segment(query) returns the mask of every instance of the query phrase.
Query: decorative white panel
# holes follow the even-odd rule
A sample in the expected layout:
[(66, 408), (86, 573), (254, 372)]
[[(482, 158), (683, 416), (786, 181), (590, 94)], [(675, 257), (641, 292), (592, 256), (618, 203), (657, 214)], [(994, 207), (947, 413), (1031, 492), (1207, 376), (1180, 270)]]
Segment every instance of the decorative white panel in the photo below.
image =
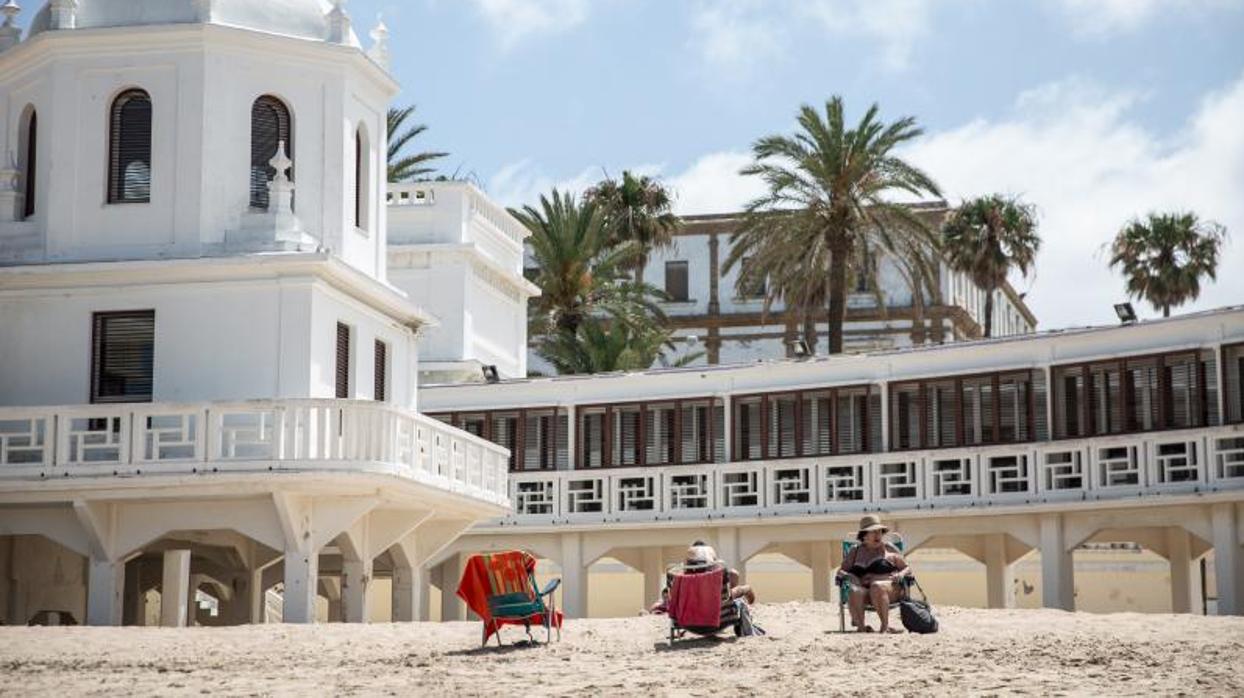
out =
[(1141, 485), (1141, 468), (1137, 446), (1128, 445), (1101, 447), (1096, 449), (1097, 485), (1104, 488)]
[(33, 418), (11, 419), (0, 420), (0, 465), (51, 465), (51, 456), (48, 429), (49, 417), (37, 417)]
[(649, 511), (658, 511), (659, 495), (657, 488), (657, 477), (653, 475), (643, 475), (639, 476), (614, 478), (616, 512)]
[(670, 474), (667, 480), (668, 508), (672, 510), (699, 509), (708, 509), (710, 505), (711, 485), (711, 478), (709, 473)]
[(160, 462), (196, 460), (200, 458), (199, 438), (202, 427), (202, 416), (198, 413), (183, 413), (179, 414), (161, 414), (139, 415), (135, 417), (136, 422), (138, 450), (134, 459), (146, 462)]
[(275, 412), (266, 411), (224, 413), (220, 416), (219, 439), (219, 457), (224, 460), (260, 460), (273, 458), (275, 454)]
[(565, 510), (566, 514), (589, 513), (601, 513), (605, 511), (606, 503), (604, 478), (591, 478), (567, 480), (565, 484), (565, 496), (566, 506)]
[(759, 470), (749, 470), (736, 472), (725, 472), (720, 475), (720, 487), (719, 506), (724, 508), (735, 507), (756, 507), (762, 505), (761, 479)]
[(555, 515), (556, 499), (556, 482), (552, 480), (528, 480), (515, 483), (514, 494), (515, 511), (519, 515)]
[(811, 465), (792, 468), (775, 468), (771, 475), (771, 501), (772, 505), (795, 504), (810, 504), (814, 502), (813, 470)]
[(847, 501), (865, 501), (867, 497), (867, 482), (864, 465), (824, 466), (824, 478), (825, 485), (824, 502)]
[(959, 496), (967, 496), (973, 494), (973, 475), (972, 471), (973, 459), (969, 457), (958, 457), (949, 459), (931, 459), (931, 483), (932, 489), (931, 496), (936, 497)]
[(919, 497), (919, 486), (918, 463), (914, 461), (878, 463), (878, 481), (877, 496), (881, 499), (902, 499)]
[(1048, 491), (1079, 490), (1083, 489), (1088, 485), (1084, 465), (1083, 451), (1078, 450), (1044, 452), (1043, 457), (1044, 462), (1042, 488)]
[(1005, 494), (1026, 493), (1031, 491), (1033, 486), (1030, 475), (1029, 456), (1025, 454), (1011, 454), (1007, 455), (988, 456), (984, 459), (987, 490), (987, 494)]
[(1159, 442), (1154, 444), (1154, 484), (1160, 485), (1195, 482), (1201, 480), (1200, 473), (1199, 442), (1190, 440), (1183, 440), (1175, 442)]
[(1221, 438), (1216, 440), (1215, 457), (1215, 475), (1218, 480), (1228, 480), (1238, 478), (1244, 478), (1244, 436)]
[(61, 463), (70, 465), (119, 464), (127, 462), (128, 420), (127, 416), (87, 417), (72, 417), (64, 420), (67, 426), (62, 426)]

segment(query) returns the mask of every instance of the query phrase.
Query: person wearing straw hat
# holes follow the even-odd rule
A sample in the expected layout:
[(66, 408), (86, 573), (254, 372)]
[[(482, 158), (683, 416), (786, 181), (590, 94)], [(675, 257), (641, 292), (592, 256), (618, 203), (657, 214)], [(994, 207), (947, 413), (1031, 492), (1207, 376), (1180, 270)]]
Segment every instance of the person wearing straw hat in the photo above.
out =
[(889, 625), (889, 603), (898, 601), (904, 591), (898, 581), (903, 577), (910, 574), (910, 569), (899, 551), (885, 543), (884, 536), (889, 530), (876, 515), (868, 514), (861, 519), (857, 536), (859, 544), (850, 550), (843, 560), (839, 573), (849, 581), (848, 606), (853, 624), (858, 632), (873, 632), (872, 628), (865, 623), (865, 607), (870, 600), (880, 619), (880, 633), (898, 633), (903, 632)]

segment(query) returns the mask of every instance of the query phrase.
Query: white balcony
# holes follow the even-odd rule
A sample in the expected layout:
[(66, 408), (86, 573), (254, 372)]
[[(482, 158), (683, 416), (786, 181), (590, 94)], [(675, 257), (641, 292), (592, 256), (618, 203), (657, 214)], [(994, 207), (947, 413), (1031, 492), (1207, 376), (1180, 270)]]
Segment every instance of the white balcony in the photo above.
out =
[(913, 510), (1021, 507), (1069, 501), (1122, 500), (1244, 488), (1244, 425), (1081, 439), (966, 448), (675, 466), (511, 473), (509, 491), (516, 513), (491, 525), (501, 526), (709, 520), (823, 515), (870, 510), (900, 512)]
[(493, 505), (507, 506), (507, 450), (415, 412), (366, 401), (294, 399), (219, 403), (172, 404), (160, 403), (0, 408), (0, 481), (125, 477), (189, 474), (321, 471), (354, 472), (394, 476)]

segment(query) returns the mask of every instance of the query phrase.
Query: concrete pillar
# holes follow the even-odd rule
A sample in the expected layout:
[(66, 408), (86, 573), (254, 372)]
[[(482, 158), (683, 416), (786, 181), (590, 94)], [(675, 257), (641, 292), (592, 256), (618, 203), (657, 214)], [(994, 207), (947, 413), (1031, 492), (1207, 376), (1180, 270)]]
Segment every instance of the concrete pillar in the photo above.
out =
[(645, 608), (661, 599), (661, 593), (665, 580), (665, 573), (663, 553), (661, 547), (646, 547), (641, 550), (642, 561), (641, 565), (644, 578), (644, 592), (643, 603)]
[(1222, 615), (1244, 615), (1244, 557), (1241, 553), (1241, 543), (1238, 530), (1236, 506), (1234, 503), (1218, 503), (1213, 505), (1211, 511), (1216, 583), (1217, 589), (1217, 614)]
[(740, 553), (738, 535), (738, 529), (734, 527), (721, 527), (716, 530), (716, 550), (718, 557), (732, 567), (743, 573), (744, 561), (740, 559)]
[(285, 551), (284, 562), (284, 591), (282, 611), (283, 623), (311, 623), (315, 621), (315, 615), (318, 578), (318, 551), (307, 552), (295, 549)]
[(120, 625), (123, 607), (124, 576), (125, 578), (124, 562), (114, 562), (107, 560), (100, 560), (93, 557), (89, 561), (86, 619), (87, 625), (108, 626)]
[(1171, 588), (1171, 607), (1173, 613), (1201, 613), (1201, 607), (1199, 602), (1200, 590), (1199, 570), (1192, 559), (1191, 538), (1187, 530), (1181, 527), (1166, 528), (1167, 558), (1170, 570)]
[(588, 600), (588, 573), (583, 561), (581, 533), (563, 533), (561, 537), (562, 553), (561, 563), (562, 575), (562, 604), (565, 615), (571, 618), (583, 618), (587, 616)]
[(261, 624), (266, 622), (265, 611), (265, 601), (266, 590), (264, 586), (264, 573), (262, 569), (247, 571), (249, 596), (247, 598), (248, 617), (251, 624)]
[(1040, 517), (1040, 550), (1042, 570), (1042, 599), (1044, 607), (1075, 611), (1073, 556), (1066, 546), (1063, 521), (1060, 514), (1045, 514)]
[(449, 557), (441, 566), (441, 621), (455, 621), (464, 619), (464, 605), (456, 593), (462, 575), (463, 567), (462, 555), (456, 554)]
[(392, 583), (392, 622), (409, 622), (426, 620), (428, 580), (421, 567), (414, 565), (396, 565), (393, 572)]
[(367, 623), (366, 590), (371, 578), (372, 570), (371, 560), (366, 561), (343, 561), (342, 587), (341, 590), (342, 618), (345, 622), (356, 623)]
[(810, 544), (809, 559), (813, 577), (813, 601), (830, 601), (832, 597), (832, 586), (833, 566), (831, 548), (831, 544), (824, 542), (815, 542)]
[(161, 591), (161, 607), (160, 622), (162, 627), (185, 627), (187, 623), (188, 604), (187, 597), (190, 584), (190, 565), (191, 559), (189, 550), (166, 550), (163, 555), (163, 567)]
[(989, 608), (1013, 608), (1015, 604), (1014, 566), (1008, 561), (1005, 534), (995, 534), (984, 535), (984, 552), (987, 580), (987, 602)]

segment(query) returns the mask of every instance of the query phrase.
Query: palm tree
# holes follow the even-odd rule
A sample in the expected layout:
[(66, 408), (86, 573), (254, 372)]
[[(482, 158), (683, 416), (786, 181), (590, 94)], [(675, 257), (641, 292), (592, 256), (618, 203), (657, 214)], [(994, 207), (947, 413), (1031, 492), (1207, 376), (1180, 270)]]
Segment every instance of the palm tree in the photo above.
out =
[(966, 201), (949, 215), (943, 225), (943, 248), (952, 267), (967, 274), (986, 293), (984, 313), (984, 338), (992, 337), (993, 308), (995, 291), (1003, 285), (1013, 267), (1026, 276), (1032, 268), (1041, 243), (1037, 228), (1035, 207), (1014, 197), (993, 194)]
[(533, 281), (541, 290), (541, 295), (531, 300), (529, 333), (534, 338), (559, 331), (574, 336), (585, 319), (595, 314), (601, 314), (623, 324), (641, 326), (654, 321), (664, 322), (664, 316), (653, 300), (659, 293), (651, 287), (632, 282), (626, 273), (640, 253), (639, 244), (633, 241), (612, 245), (600, 210), (590, 201), (579, 202), (573, 195), (553, 190), (551, 197), (540, 196), (539, 208), (527, 206), (520, 210), (511, 209), (511, 213), (532, 232), (528, 242), (536, 270)]
[(624, 170), (621, 181), (607, 178), (586, 192), (584, 197), (602, 209), (606, 226), (614, 244), (632, 240), (640, 245), (641, 252), (635, 261), (635, 281), (642, 283), (648, 257), (652, 251), (668, 247), (673, 244), (673, 235), (682, 226), (679, 218), (672, 213), (672, 197), (668, 189), (658, 180), (643, 175), (637, 176)]
[(1201, 277), (1215, 280), (1220, 251), (1226, 237), (1225, 227), (1211, 221), (1203, 221), (1193, 212), (1149, 213), (1146, 219), (1134, 219), (1119, 232), (1110, 247), (1110, 268), (1121, 267), (1129, 296), (1143, 299), (1162, 311), (1164, 317), (1169, 317), (1171, 308), (1199, 298)]
[(448, 156), (446, 152), (420, 152), (410, 155), (401, 154), (410, 141), (427, 130), (426, 124), (415, 124), (402, 131), (405, 121), (415, 112), (415, 105), (388, 109), (387, 120), (388, 147), (387, 152), (387, 180), (391, 183), (425, 179), (436, 170), (427, 165), (433, 161)]
[[(888, 201), (887, 196), (899, 192), (914, 196), (941, 194), (931, 177), (894, 154), (893, 150), (923, 133), (910, 116), (887, 125), (877, 118), (878, 107), (874, 103), (852, 130), (845, 126), (843, 100), (836, 95), (825, 104), (824, 115), (804, 104), (798, 116), (799, 131), (792, 136), (774, 135), (759, 139), (753, 146), (754, 163), (743, 169), (741, 174), (760, 176), (770, 191), (747, 206), (743, 223), (733, 236), (725, 269), (748, 259), (741, 273), (745, 279), (768, 273), (764, 261), (773, 255), (800, 256), (826, 277), (825, 293), (803, 293), (804, 300), (827, 303), (830, 354), (842, 352), (848, 275), (853, 263), (869, 251), (880, 251), (902, 258), (903, 264), (919, 271), (910, 277), (917, 280), (936, 279), (938, 238), (910, 207)], [(816, 279), (810, 272), (804, 280)], [(813, 309), (804, 308), (804, 317)]]
[(655, 362), (667, 366), (684, 366), (702, 357), (704, 352), (691, 352), (671, 357), (676, 348), (670, 329), (659, 324), (638, 327), (634, 325), (608, 321), (589, 316), (574, 333), (559, 331), (540, 337), (535, 344), (536, 353), (550, 363), (559, 374), (580, 374), (649, 369)]

